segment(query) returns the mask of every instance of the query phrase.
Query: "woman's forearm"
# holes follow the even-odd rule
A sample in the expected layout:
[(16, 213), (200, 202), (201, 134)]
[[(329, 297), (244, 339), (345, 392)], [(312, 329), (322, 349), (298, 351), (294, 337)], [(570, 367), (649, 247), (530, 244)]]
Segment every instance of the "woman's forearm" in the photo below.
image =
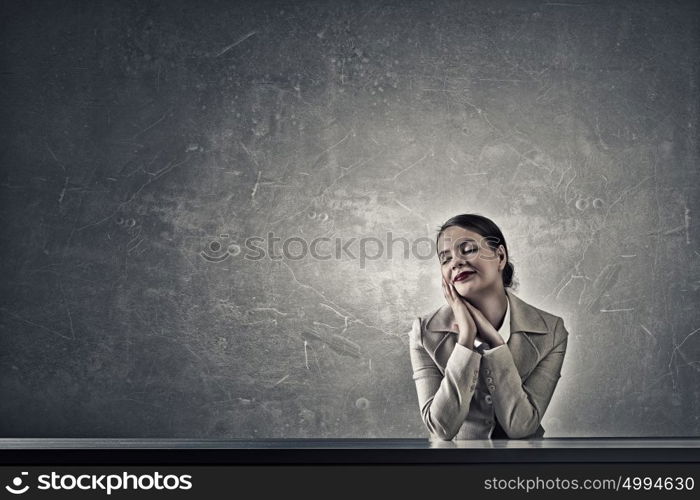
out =
[[(423, 381), (416, 381), (419, 393), (423, 393), (421, 409), (422, 418), (429, 431), (441, 439), (450, 440), (458, 433), (468, 414), (478, 378), (481, 355), (460, 345), (456, 345), (447, 363), (444, 376), (435, 390), (429, 386), (419, 386)], [(432, 397), (427, 395), (433, 392)]]
[(410, 354), (421, 417), (428, 430), (440, 439), (449, 440), (455, 436), (466, 418), (478, 379), (481, 354), (467, 348), (460, 344), (456, 344), (446, 365), (444, 376), (421, 344), (420, 322), (415, 321), (410, 336)]
[(559, 379), (567, 345), (567, 333), (562, 324), (558, 324), (555, 333), (555, 346), (539, 362), (523, 383), (513, 359), (511, 351), (505, 346), (483, 352), (481, 367), (486, 378), (487, 388), (492, 398), (496, 416), (509, 437), (515, 439), (527, 437), (535, 433), (550, 402)]

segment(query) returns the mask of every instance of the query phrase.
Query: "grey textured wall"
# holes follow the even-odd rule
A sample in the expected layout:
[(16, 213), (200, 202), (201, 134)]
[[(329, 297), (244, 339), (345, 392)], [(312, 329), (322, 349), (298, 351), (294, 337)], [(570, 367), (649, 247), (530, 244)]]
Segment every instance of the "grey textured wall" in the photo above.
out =
[[(2, 204), (1, 258), (0, 434), (7, 437), (425, 437), (408, 357), (407, 334), (411, 320), (442, 304), (437, 259), (425, 258), (426, 244), (405, 258), (398, 243), (391, 258), (359, 259), (359, 238), (364, 238), (370, 256), (378, 254), (377, 238), (433, 239), (438, 225), (456, 213), (475, 212), (494, 218), (506, 235), (521, 286), (515, 292), (528, 303), (562, 316), (571, 335), (563, 376), (543, 423), (548, 436), (666, 436), (699, 434), (700, 280), (698, 137), (700, 14), (695, 2), (394, 1), (330, 2), (2, 2), (1, 142), (0, 193)], [(350, 246), (325, 260), (301, 254), (301, 244), (323, 236)], [(279, 238), (274, 256), (260, 254), (272, 238)]]

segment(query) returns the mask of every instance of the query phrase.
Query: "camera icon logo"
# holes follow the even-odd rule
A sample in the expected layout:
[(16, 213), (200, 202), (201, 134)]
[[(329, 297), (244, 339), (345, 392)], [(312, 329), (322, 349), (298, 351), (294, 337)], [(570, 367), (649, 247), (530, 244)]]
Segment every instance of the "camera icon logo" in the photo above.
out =
[(16, 476), (12, 481), (12, 485), (6, 485), (5, 487), (7, 491), (13, 494), (19, 495), (25, 493), (29, 488), (29, 484), (22, 487), (23, 480), (22, 476), (27, 476), (29, 472), (21, 472), (21, 476)]
[[(241, 253), (241, 248), (237, 243), (233, 242), (226, 244), (219, 240), (215, 239), (210, 241), (206, 248), (200, 252), (200, 256), (204, 259), (210, 262), (217, 263), (222, 262), (232, 256), (236, 256)], [(220, 240), (229, 239), (230, 235), (228, 234), (220, 234), (219, 236)]]

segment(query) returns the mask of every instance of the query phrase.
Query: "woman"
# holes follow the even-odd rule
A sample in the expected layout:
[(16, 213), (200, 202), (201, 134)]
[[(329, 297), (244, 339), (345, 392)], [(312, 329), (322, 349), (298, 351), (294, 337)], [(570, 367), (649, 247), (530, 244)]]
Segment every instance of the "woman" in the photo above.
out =
[(510, 261), (506, 242), (498, 226), (488, 218), (475, 214), (461, 214), (450, 219), (438, 230), (437, 249), (442, 277), (442, 290), (447, 303), (426, 316), (415, 319), (410, 334), (410, 355), (422, 419), (432, 436), (442, 439), (538, 438), (543, 436), (544, 430), (540, 423), (559, 379), (566, 350), (568, 333), (561, 318), (527, 304), (512, 292), (514, 267)]

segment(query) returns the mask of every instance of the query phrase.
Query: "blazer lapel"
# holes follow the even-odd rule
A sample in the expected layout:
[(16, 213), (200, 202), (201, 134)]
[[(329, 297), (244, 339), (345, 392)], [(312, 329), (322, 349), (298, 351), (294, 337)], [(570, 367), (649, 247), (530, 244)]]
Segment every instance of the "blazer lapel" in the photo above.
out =
[[(540, 360), (540, 353), (536, 345), (539, 341), (535, 336), (549, 333), (547, 325), (537, 309), (525, 302), (508, 289), (505, 289), (511, 310), (510, 322), (511, 334), (507, 344), (519, 373), (522, 379), (526, 378)], [(455, 323), (453, 313), (449, 305), (444, 304), (427, 321), (423, 339), (424, 348), (429, 352), (440, 369), (443, 373), (448, 360), (455, 346), (458, 332), (451, 326)]]

